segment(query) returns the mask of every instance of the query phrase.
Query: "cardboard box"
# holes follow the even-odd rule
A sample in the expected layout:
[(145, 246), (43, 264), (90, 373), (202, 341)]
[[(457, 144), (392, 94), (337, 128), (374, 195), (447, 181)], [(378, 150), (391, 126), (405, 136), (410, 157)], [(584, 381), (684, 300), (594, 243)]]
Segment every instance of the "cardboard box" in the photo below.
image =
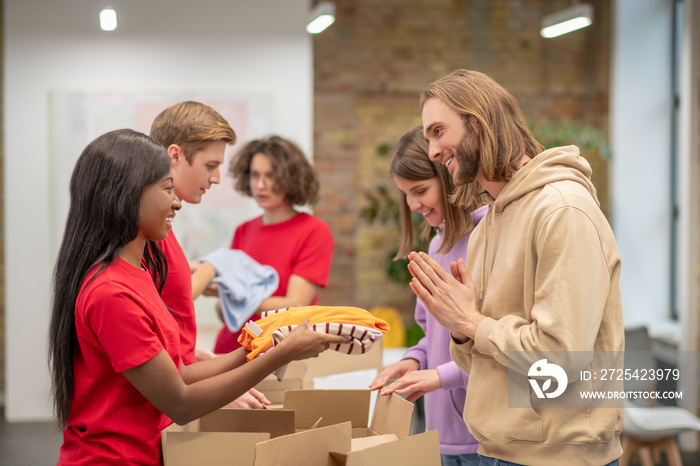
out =
[(302, 389), (314, 389), (314, 379), (331, 375), (359, 371), (366, 369), (376, 369), (378, 374), (383, 368), (383, 350), (382, 339), (379, 339), (365, 355), (347, 355), (332, 351), (325, 351), (315, 358), (292, 362), (288, 365), (281, 381), (274, 375), (270, 375), (254, 387), (261, 392), (275, 405), (282, 404), (285, 390)]
[[(440, 466), (441, 462), (438, 433), (436, 429), (425, 433), (418, 434), (402, 439), (386, 442), (380, 442), (375, 446), (366, 446), (360, 447), (353, 445), (350, 453), (344, 454), (337, 452), (330, 452), (335, 462), (333, 466), (372, 466), (389, 465)], [(382, 440), (385, 436), (381, 436), (378, 440)]]
[(396, 435), (399, 439), (409, 437), (414, 405), (397, 395), (385, 396), (378, 396), (371, 421), (369, 419), (369, 409), (372, 392), (368, 390), (289, 390), (284, 394), (283, 405), (284, 410), (292, 410), (295, 414), (295, 426), (296, 430), (308, 429), (321, 419), (319, 426), (327, 426), (349, 421), (353, 429), (353, 438), (367, 437), (375, 435), (392, 434)]
[(369, 418), (370, 390), (289, 390), (284, 395), (284, 410), (243, 410), (221, 409), (183, 426), (172, 425), (161, 432), (165, 466), (188, 466), (195, 465), (218, 466), (276, 466), (281, 465), (318, 466), (368, 466), (392, 464), (424, 466), (440, 466), (439, 442), (436, 431), (410, 436), (413, 404), (396, 395), (378, 397), (371, 422)]
[(352, 429), (352, 439), (349, 452), (337, 450), (330, 451), (336, 466), (367, 466), (393, 464), (424, 466), (441, 466), (438, 435), (436, 431), (410, 436), (410, 431), (414, 405), (396, 394), (377, 397), (371, 421), (369, 422), (369, 409), (371, 393), (369, 390), (290, 390), (284, 393), (283, 404), (284, 410), (293, 410), (295, 414), (295, 426), (298, 431), (310, 428), (314, 424), (321, 426), (337, 425), (339, 423), (350, 422)]
[(256, 446), (254, 466), (278, 466), (282, 465), (299, 466), (338, 466), (339, 462), (334, 455), (348, 454), (351, 448), (351, 426), (349, 422), (331, 426), (316, 428), (291, 435), (282, 436), (271, 440), (259, 443)]
[(287, 410), (253, 410), (221, 409), (183, 426), (172, 425), (162, 431), (161, 436), (165, 466), (250, 466), (307, 465), (335, 466), (339, 463), (330, 453), (343, 454), (351, 451), (351, 424), (347, 422), (325, 427), (316, 428), (297, 433), (294, 426), (294, 412)]

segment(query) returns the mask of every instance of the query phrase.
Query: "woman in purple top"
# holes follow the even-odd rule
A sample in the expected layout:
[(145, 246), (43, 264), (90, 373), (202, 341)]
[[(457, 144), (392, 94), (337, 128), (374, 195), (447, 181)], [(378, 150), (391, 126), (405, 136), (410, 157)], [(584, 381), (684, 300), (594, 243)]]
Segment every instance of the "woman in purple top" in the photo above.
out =
[[(479, 461), (477, 453), (478, 442), (469, 432), (462, 417), (469, 375), (458, 368), (451, 357), (449, 349), (450, 335), (448, 330), (440, 325), (426, 309), (422, 302), (418, 299), (415, 310), (415, 320), (425, 332), (425, 337), (416, 345), (407, 350), (401, 361), (387, 366), (370, 385), (370, 390), (381, 389), (380, 394), (387, 395), (392, 393), (407, 394), (406, 400), (414, 401), (425, 394), (426, 430), (438, 430), (443, 465), (477, 465)], [(404, 200), (400, 207), (402, 234), (400, 250), (395, 259), (404, 257), (411, 251), (413, 244), (413, 224), (412, 211), (421, 214), (424, 219), (421, 234), (421, 238), (428, 238), (431, 228), (436, 228), (436, 234), (430, 243), (429, 255), (449, 272), (449, 263), (460, 258), (466, 259), (467, 244), (471, 230), (485, 214), (487, 207), (481, 207), (470, 213), (448, 202), (448, 197), (470, 196), (468, 192), (455, 189), (446, 167), (428, 158), (428, 141), (424, 138), (421, 126), (416, 126), (403, 136), (392, 159), (390, 172)]]

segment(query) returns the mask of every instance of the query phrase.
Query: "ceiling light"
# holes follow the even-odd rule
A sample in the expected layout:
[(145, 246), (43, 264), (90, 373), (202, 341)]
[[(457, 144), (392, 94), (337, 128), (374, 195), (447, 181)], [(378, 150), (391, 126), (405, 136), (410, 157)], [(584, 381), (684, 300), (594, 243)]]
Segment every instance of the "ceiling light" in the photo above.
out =
[(310, 15), (310, 20), (306, 27), (307, 32), (311, 34), (318, 34), (334, 23), (335, 18), (335, 6), (334, 2), (328, 1), (321, 1), (312, 11)]
[(105, 31), (114, 31), (117, 27), (117, 17), (116, 12), (111, 4), (105, 4), (103, 9), (99, 12), (100, 25), (101, 29)]
[(545, 38), (553, 38), (588, 26), (592, 24), (593, 16), (593, 8), (591, 4), (586, 3), (582, 3), (546, 16), (542, 20), (541, 36)]

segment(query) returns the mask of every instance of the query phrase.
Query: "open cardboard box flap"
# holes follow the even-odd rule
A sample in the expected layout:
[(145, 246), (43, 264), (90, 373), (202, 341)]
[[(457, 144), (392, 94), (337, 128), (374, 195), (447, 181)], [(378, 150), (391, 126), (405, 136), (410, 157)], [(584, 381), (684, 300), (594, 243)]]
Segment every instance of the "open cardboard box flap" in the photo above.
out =
[(381, 444), (390, 442), (398, 440), (398, 436), (395, 434), (382, 434), (368, 437), (353, 438), (351, 442), (351, 451), (357, 451), (376, 446)]
[(394, 441), (384, 442), (358, 450), (353, 449), (350, 453), (334, 452), (332, 454), (336, 466), (377, 466), (391, 464), (425, 466), (441, 466), (438, 432), (434, 430)]
[(295, 411), (295, 426), (297, 430), (308, 429), (321, 418), (319, 426), (327, 426), (349, 421), (353, 427), (368, 427), (370, 394), (369, 390), (287, 390), (283, 398), (283, 408)]
[(368, 423), (371, 390), (290, 390), (284, 393), (283, 408), (295, 411), (295, 426), (297, 430), (308, 429), (322, 417), (320, 426), (327, 426), (347, 421), (351, 422), (353, 429), (353, 438), (385, 434), (394, 434), (399, 438), (409, 437), (414, 405), (395, 394), (388, 396), (377, 396), (372, 422)]
[(261, 442), (255, 445), (255, 466), (267, 466), (292, 465), (307, 466), (311, 465), (318, 466), (334, 466), (338, 464), (330, 452), (349, 453), (351, 448), (351, 426), (350, 421), (330, 426), (317, 428)]
[(349, 451), (332, 450), (333, 466), (382, 466), (388, 464), (394, 464), (424, 466), (441, 466), (441, 461), (437, 431), (410, 436), (410, 430), (414, 405), (396, 394), (377, 397), (371, 423), (368, 423), (371, 391), (367, 390), (291, 390), (284, 393), (284, 409), (293, 409), (296, 414), (296, 430), (307, 429), (321, 417), (321, 425), (332, 425), (342, 422), (349, 423), (352, 427), (352, 439)]
[(245, 409), (227, 409), (223, 408), (213, 412), (199, 419), (199, 432), (259, 432), (270, 433), (270, 438), (274, 438), (284, 435), (290, 434), (295, 432), (295, 415), (294, 411), (288, 410), (267, 410)]
[(169, 466), (190, 466), (204, 463), (208, 466), (225, 466), (240, 465), (250, 466), (254, 464), (255, 452), (255, 445), (270, 439), (269, 433), (240, 433), (233, 435), (228, 432), (206, 432), (162, 431), (164, 465)]
[(377, 398), (371, 423), (369, 427), (375, 434), (396, 434), (400, 440), (409, 436), (414, 408), (414, 404), (407, 401), (399, 395), (393, 394), (390, 396), (377, 396)]

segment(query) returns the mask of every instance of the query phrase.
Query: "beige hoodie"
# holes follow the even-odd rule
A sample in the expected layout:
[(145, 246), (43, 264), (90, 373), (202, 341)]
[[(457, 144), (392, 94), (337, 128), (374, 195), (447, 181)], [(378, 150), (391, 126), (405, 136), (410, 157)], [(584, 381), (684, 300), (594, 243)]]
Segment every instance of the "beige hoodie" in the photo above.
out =
[[(599, 207), (595, 189), (590, 180), (591, 168), (574, 145), (546, 150), (516, 172), (490, 207), (488, 213), (472, 234), (468, 249), (468, 268), (476, 285), (479, 311), (486, 317), (478, 327), (475, 339), (462, 344), (451, 343), (451, 352), (458, 365), (470, 375), (464, 415), (468, 428), (480, 443), (479, 454), (527, 465), (606, 465), (621, 455), (619, 436), (624, 419), (622, 408), (509, 408), (508, 352), (513, 351), (597, 351), (616, 352), (624, 350), (624, 334), (619, 283), (620, 260), (613, 232)], [(575, 372), (583, 367), (567, 368)]]

